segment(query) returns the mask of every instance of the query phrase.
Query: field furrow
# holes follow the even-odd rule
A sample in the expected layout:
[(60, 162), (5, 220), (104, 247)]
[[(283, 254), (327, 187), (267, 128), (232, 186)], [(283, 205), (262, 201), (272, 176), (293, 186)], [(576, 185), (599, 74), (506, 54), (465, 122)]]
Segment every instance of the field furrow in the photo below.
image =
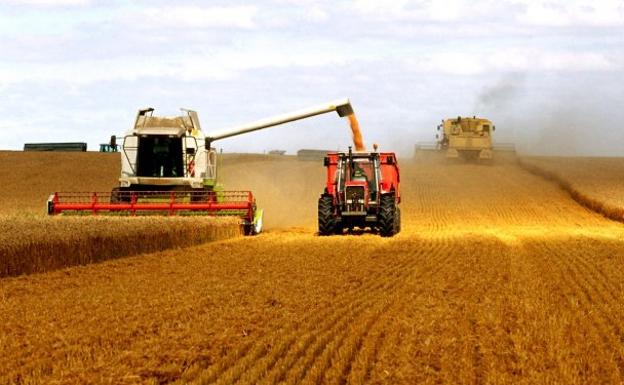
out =
[[(262, 373), (274, 365), (274, 360), (280, 356), (280, 349), (269, 351), (264, 351), (266, 346), (272, 346), (274, 345), (270, 342), (276, 338), (283, 339), (284, 342), (279, 345), (282, 349), (287, 349), (293, 345), (299, 335), (302, 325), (326, 325), (320, 329), (327, 328), (331, 328), (328, 335), (333, 337), (336, 330), (340, 330), (344, 328), (344, 324), (361, 312), (365, 304), (364, 300), (359, 298), (355, 295), (348, 296), (348, 292), (339, 296), (335, 306), (328, 308), (326, 312), (311, 313), (309, 319), (305, 319), (289, 327), (284, 327), (277, 336), (272, 334), (268, 336), (266, 340), (258, 342), (256, 348), (251, 355), (237, 357), (236, 365), (232, 368), (226, 369), (222, 375), (218, 374), (216, 376), (221, 380), (226, 382), (239, 379), (237, 378), (232, 378), (230, 372), (242, 374), (243, 371), (248, 371)], [(375, 292), (385, 287), (382, 282), (376, 275), (373, 279), (367, 280), (369, 287), (362, 288), (365, 290)], [(288, 334), (288, 329), (293, 330), (289, 336), (282, 336), (283, 330), (286, 330), (285, 334)], [(260, 361), (256, 354), (259, 352), (265, 357)], [(259, 366), (259, 370), (252, 367), (247, 367), (252, 364)], [(392, 267), (390, 271), (392, 272), (401, 267)], [(251, 380), (257, 380), (252, 376)]]
[(585, 271), (578, 269), (575, 263), (578, 258), (566, 252), (567, 247), (554, 247), (541, 242), (536, 249), (542, 250), (550, 250), (547, 260), (541, 263), (550, 265), (547, 276), (551, 278), (550, 283), (552, 292), (558, 292), (559, 296), (556, 302), (551, 304), (552, 309), (561, 312), (558, 318), (562, 321), (558, 330), (560, 334), (556, 336), (559, 350), (552, 351), (561, 376), (568, 375), (571, 382), (575, 375), (588, 381), (591, 378), (609, 378), (611, 382), (621, 379), (621, 354), (622, 342), (614, 337), (610, 309), (605, 313), (600, 309), (604, 304), (600, 301), (598, 292), (594, 288), (592, 282), (586, 279)]
[[(262, 156), (244, 156), (224, 167), (229, 189), (256, 187), (259, 206), (265, 206), (269, 231), (254, 237), (243, 237), (33, 275), (0, 279), (0, 357), (11, 357), (0, 361), (0, 383), (249, 384), (590, 384), (620, 384), (624, 378), (624, 225), (607, 219), (575, 202), (560, 186), (522, 169), (510, 155), (485, 164), (452, 161), (432, 155), (401, 162), (403, 231), (391, 239), (361, 232), (321, 238), (314, 233), (316, 201), (322, 188), (322, 174), (316, 164), (285, 159), (273, 162)], [(286, 193), (274, 182), (279, 174), (292, 188)]]
[[(584, 311), (589, 318), (593, 320), (596, 328), (600, 333), (605, 349), (612, 351), (612, 357), (617, 367), (620, 379), (624, 374), (624, 363), (623, 346), (624, 337), (620, 325), (623, 319), (621, 310), (622, 306), (621, 300), (605, 294), (605, 283), (594, 274), (595, 267), (591, 264), (583, 263), (581, 258), (570, 248), (564, 247), (552, 251), (552, 255), (557, 257), (578, 293), (582, 294)], [(552, 244), (544, 248), (552, 248)]]
[[(367, 318), (373, 323), (387, 305), (383, 296), (396, 295), (396, 290), (415, 267), (415, 261), (424, 256), (422, 251), (408, 258), (402, 257), (396, 260), (396, 266), (390, 265), (380, 272), (376, 272), (370, 277), (358, 278), (358, 284), (351, 289), (339, 294), (335, 299), (333, 305), (327, 313), (323, 312), (317, 313), (312, 317), (297, 322), (289, 327), (285, 325), (276, 336), (270, 336), (282, 341), (279, 346), (266, 353), (262, 359), (250, 358), (254, 363), (240, 379), (241, 383), (253, 383), (261, 380), (264, 375), (273, 380), (282, 380), (286, 375), (292, 380), (303, 379), (311, 372), (325, 373), (325, 366), (334, 361), (344, 362), (333, 357), (343, 355), (346, 348), (355, 352), (349, 343), (361, 344), (362, 339), (357, 339), (345, 343), (344, 338), (359, 335), (354, 329), (354, 325), (361, 325)], [(241, 357), (236, 365), (243, 365), (248, 361), (248, 357)], [(379, 250), (378, 254), (389, 254), (385, 248)], [(291, 358), (285, 362), (275, 362), (284, 357)], [(225, 374), (222, 378), (227, 382), (232, 379)], [(367, 332), (368, 327), (360, 328), (362, 334)], [(435, 255), (433, 259), (434, 263), (441, 255)], [(274, 346), (266, 341), (259, 344)], [(302, 334), (306, 336), (302, 341)]]

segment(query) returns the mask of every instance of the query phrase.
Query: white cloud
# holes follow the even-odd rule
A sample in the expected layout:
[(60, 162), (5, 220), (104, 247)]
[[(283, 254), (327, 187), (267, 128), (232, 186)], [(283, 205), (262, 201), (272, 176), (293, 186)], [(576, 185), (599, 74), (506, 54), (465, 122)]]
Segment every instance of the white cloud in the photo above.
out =
[(460, 20), (462, 16), (465, 12), (465, 3), (461, 0), (448, 0), (444, 1), (432, 1), (428, 6), (426, 10), (427, 17), (435, 21), (453, 21)]
[(407, 70), (419, 72), (430, 72), (466, 75), (478, 74), (484, 71), (484, 66), (478, 55), (462, 53), (443, 52), (439, 53), (431, 53), (412, 58), (406, 58), (405, 63)]
[(544, 53), (537, 58), (537, 67), (545, 70), (566, 72), (575, 71), (608, 71), (617, 69), (616, 64), (612, 62), (603, 54), (592, 52), (553, 52), (551, 53)]
[(305, 10), (306, 16), (309, 20), (316, 22), (323, 22), (328, 20), (329, 18), (329, 14), (322, 8), (318, 6), (311, 6)]
[(84, 6), (89, 4), (92, 2), (89, 0), (10, 0), (6, 1), (8, 4), (17, 5), (40, 6), (52, 7), (63, 6)]
[(460, 0), (430, 1), (422, 0), (397, 0), (390, 2), (383, 2), (372, 0), (357, 0), (344, 7), (352, 8), (366, 18), (381, 21), (411, 21), (434, 22), (453, 22), (482, 23), (486, 17), (506, 17), (511, 8), (500, 4), (505, 1), (483, 0), (468, 1)]
[(161, 77), (185, 80), (224, 80), (233, 78), (242, 71), (265, 68), (318, 67), (344, 64), (347, 60), (346, 54), (338, 52), (328, 53), (328, 47), (322, 42), (310, 42), (305, 46), (293, 46), (284, 51), (282, 41), (253, 40), (248, 47), (227, 47), (212, 51), (208, 54), (199, 52), (185, 53), (174, 53), (150, 56), (129, 56), (104, 59), (86, 59), (67, 62), (33, 63), (22, 63), (18, 66), (0, 62), (0, 83), (9, 83), (48, 81), (60, 81), (79, 84), (116, 80), (132, 80), (144, 77), (157, 78)]
[(167, 27), (194, 28), (227, 27), (248, 29), (256, 26), (255, 16), (256, 16), (258, 9), (254, 6), (207, 7), (189, 6), (169, 6), (171, 7), (153, 8), (149, 8), (141, 11), (137, 14), (130, 17), (131, 21), (143, 26)]
[(514, 48), (488, 54), (481, 72), (496, 71), (529, 72), (555, 71), (564, 73), (584, 71), (596, 72), (611, 71), (622, 69), (619, 65), (608, 57), (608, 55), (599, 52), (564, 50), (542, 50), (534, 48)]
[(345, 9), (350, 8), (366, 17), (378, 20), (398, 20), (419, 19), (423, 19), (428, 15), (425, 8), (426, 4), (421, 1), (415, 2), (407, 0), (397, 0), (389, 2), (382, 2), (374, 0), (356, 0), (347, 5), (344, 6)]
[(414, 57), (410, 57), (404, 60), (406, 69), (418, 72), (441, 73), (460, 75), (477, 75), (491, 73), (518, 72), (532, 72), (555, 71), (564, 73), (568, 72), (589, 71), (610, 71), (622, 69), (618, 64), (611, 60), (604, 54), (593, 52), (563, 51), (546, 51), (533, 48), (515, 48), (491, 52), (445, 52), (429, 53)]
[(576, 0), (564, 0), (544, 2), (536, 2), (528, 0), (523, 0), (527, 11), (519, 16), (519, 21), (534, 25), (545, 26), (554, 26), (558, 27), (587, 25), (594, 26), (613, 26), (624, 25), (624, 5), (621, 0), (604, 0), (598, 1)]
[[(104, 2), (89, 0), (8, 0), (0, 8), (0, 40), (3, 44), (3, 58), (0, 62), (0, 94), (5, 96), (0, 132), (7, 127), (29, 124), (29, 115), (23, 112), (34, 109), (51, 120), (31, 126), (57, 138), (66, 125), (81, 131), (85, 120), (100, 121), (99, 138), (108, 137), (112, 120), (121, 128), (132, 119), (134, 104), (155, 103), (165, 107), (194, 106), (208, 117), (206, 127), (229, 126), (233, 116), (244, 121), (282, 110), (275, 105), (302, 106), (342, 95), (355, 98), (363, 121), (389, 143), (385, 135), (407, 125), (392, 116), (407, 117), (412, 127), (438, 119), (439, 115), (473, 109), (475, 91), (485, 82), (512, 72), (527, 73), (527, 78), (548, 78), (555, 75), (564, 82), (584, 77), (601, 79), (602, 84), (617, 86), (624, 70), (622, 0), (587, 1), (583, 0), (503, 0), (397, 1), (263, 0), (248, 6), (190, 0), (162, 6), (149, 1), (131, 2)], [(110, 116), (92, 116), (93, 110), (111, 110)], [(622, 104), (620, 90), (607, 100)], [(236, 101), (241, 98), (250, 101), (241, 112)], [(71, 125), (62, 114), (62, 110), (71, 111)]]
[(430, 52), (411, 52), (407, 50), (399, 50), (384, 57), (369, 54), (378, 45), (366, 41), (355, 46), (350, 50), (341, 50), (340, 45), (323, 40), (313, 41), (297, 46), (293, 45), (287, 50), (281, 49), (287, 42), (256, 39), (244, 47), (223, 47), (207, 53), (198, 52), (148, 56), (130, 56), (101, 59), (74, 60), (70, 62), (28, 63), (13, 65), (7, 62), (0, 64), (0, 84), (46, 81), (60, 81), (69, 84), (87, 84), (100, 81), (131, 80), (142, 78), (166, 78), (186, 81), (203, 80), (226, 80), (235, 78), (245, 71), (260, 69), (279, 69), (285, 71), (301, 70), (307, 68), (326, 69), (330, 72), (332, 67), (356, 64), (361, 69), (382, 63), (385, 68), (403, 68), (407, 71), (456, 75), (477, 75), (488, 73), (556, 71), (566, 73), (578, 71), (600, 72), (622, 70), (624, 65), (620, 56), (602, 52), (531, 47), (499, 48), (466, 47), (462, 50), (439, 47)]
[(383, 2), (372, 0), (357, 0), (345, 7), (352, 7), (365, 18), (382, 21), (458, 22), (472, 24), (514, 18), (521, 23), (528, 25), (557, 27), (586, 25), (595, 26), (611, 26), (624, 25), (624, 3), (620, 0), (550, 0), (546, 1), (524, 0), (502, 0), (498, 1), (488, 0), (465, 1), (459, 0), (434, 1), (412, 0), (397, 0), (390, 2)]

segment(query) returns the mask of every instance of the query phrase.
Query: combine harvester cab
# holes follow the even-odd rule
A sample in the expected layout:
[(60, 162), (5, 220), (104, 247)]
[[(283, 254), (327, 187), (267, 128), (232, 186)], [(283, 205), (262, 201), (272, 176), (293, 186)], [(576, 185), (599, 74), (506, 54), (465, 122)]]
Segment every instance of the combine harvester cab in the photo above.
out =
[(348, 152), (329, 153), (325, 159), (325, 165), (327, 169), (326, 187), (318, 202), (318, 223), (319, 235), (342, 234), (346, 228), (350, 230), (354, 228), (377, 230), (383, 236), (392, 236), (401, 231), (401, 220), (399, 204), (401, 200), (399, 185), (400, 180), (397, 159), (395, 153), (373, 152), (353, 152), (350, 147)]
[(496, 127), (489, 120), (475, 117), (458, 117), (453, 119), (448, 119), (442, 120), (442, 124), (437, 127), (437, 131), (442, 131), (442, 137), (437, 136), (439, 140), (438, 144), (441, 149), (446, 150), (446, 158), (457, 158), (461, 155), (467, 158), (492, 159), (492, 134)]
[(154, 108), (139, 109), (133, 128), (124, 137), (121, 149), (121, 174), (118, 186), (109, 193), (55, 193), (50, 196), (47, 203), (48, 214), (75, 213), (142, 215), (148, 214), (181, 215), (199, 214), (204, 215), (237, 216), (241, 218), (245, 234), (258, 234), (262, 229), (263, 210), (257, 208), (254, 196), (250, 191), (225, 191), (217, 181), (217, 153), (211, 142), (313, 116), (334, 111), (342, 117), (353, 113), (349, 100), (344, 99), (335, 102), (297, 111), (224, 130), (212, 135), (205, 135), (201, 129), (197, 112), (183, 109), (184, 115), (169, 117), (153, 116)]

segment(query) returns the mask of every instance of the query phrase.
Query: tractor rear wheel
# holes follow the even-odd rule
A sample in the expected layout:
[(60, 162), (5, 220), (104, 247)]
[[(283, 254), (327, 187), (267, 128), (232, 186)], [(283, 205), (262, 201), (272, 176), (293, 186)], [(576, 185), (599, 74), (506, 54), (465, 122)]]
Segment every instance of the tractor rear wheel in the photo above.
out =
[(381, 199), (378, 217), (378, 224), (380, 235), (386, 237), (392, 236), (397, 232), (396, 225), (397, 207), (395, 202), (394, 195), (383, 195)]
[(324, 195), (319, 198), (318, 205), (318, 225), (319, 235), (330, 235), (336, 233), (336, 219), (334, 213), (333, 197), (330, 195)]

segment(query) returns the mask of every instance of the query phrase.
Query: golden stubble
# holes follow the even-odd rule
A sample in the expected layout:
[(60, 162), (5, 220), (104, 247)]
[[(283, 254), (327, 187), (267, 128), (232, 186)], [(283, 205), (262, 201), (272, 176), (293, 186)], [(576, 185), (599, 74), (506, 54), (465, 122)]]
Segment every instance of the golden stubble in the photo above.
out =
[(241, 235), (241, 227), (238, 219), (195, 216), (191, 217), (95, 217), (87, 215), (79, 217), (55, 217), (31, 218), (15, 216), (0, 217), (0, 277), (44, 272), (75, 265), (81, 265), (144, 253), (158, 251), (236, 237)]
[[(296, 228), (281, 227), (278, 222), (265, 234), (103, 262), (88, 266), (0, 280), (0, 357), (1, 383), (276, 383), (299, 384), (337, 383), (450, 384), (618, 383), (622, 381), (624, 310), (621, 306), (624, 277), (623, 226), (579, 205), (558, 185), (519, 168), (514, 160), (497, 157), (492, 163), (449, 162), (434, 155), (401, 162), (403, 231), (391, 239), (368, 233), (326, 237), (315, 236), (314, 210), (295, 211), (296, 204), (309, 205), (299, 194), (301, 187), (287, 187), (288, 194), (267, 188), (258, 203), (276, 211), (275, 218), (297, 213), (303, 222)], [(239, 157), (238, 166), (256, 170), (260, 177), (240, 172), (238, 182), (255, 190), (255, 184), (284, 180), (303, 181), (300, 171), (309, 171), (323, 190), (322, 166), (290, 159), (246, 161)], [(230, 159), (229, 177), (235, 176), (234, 160)]]

